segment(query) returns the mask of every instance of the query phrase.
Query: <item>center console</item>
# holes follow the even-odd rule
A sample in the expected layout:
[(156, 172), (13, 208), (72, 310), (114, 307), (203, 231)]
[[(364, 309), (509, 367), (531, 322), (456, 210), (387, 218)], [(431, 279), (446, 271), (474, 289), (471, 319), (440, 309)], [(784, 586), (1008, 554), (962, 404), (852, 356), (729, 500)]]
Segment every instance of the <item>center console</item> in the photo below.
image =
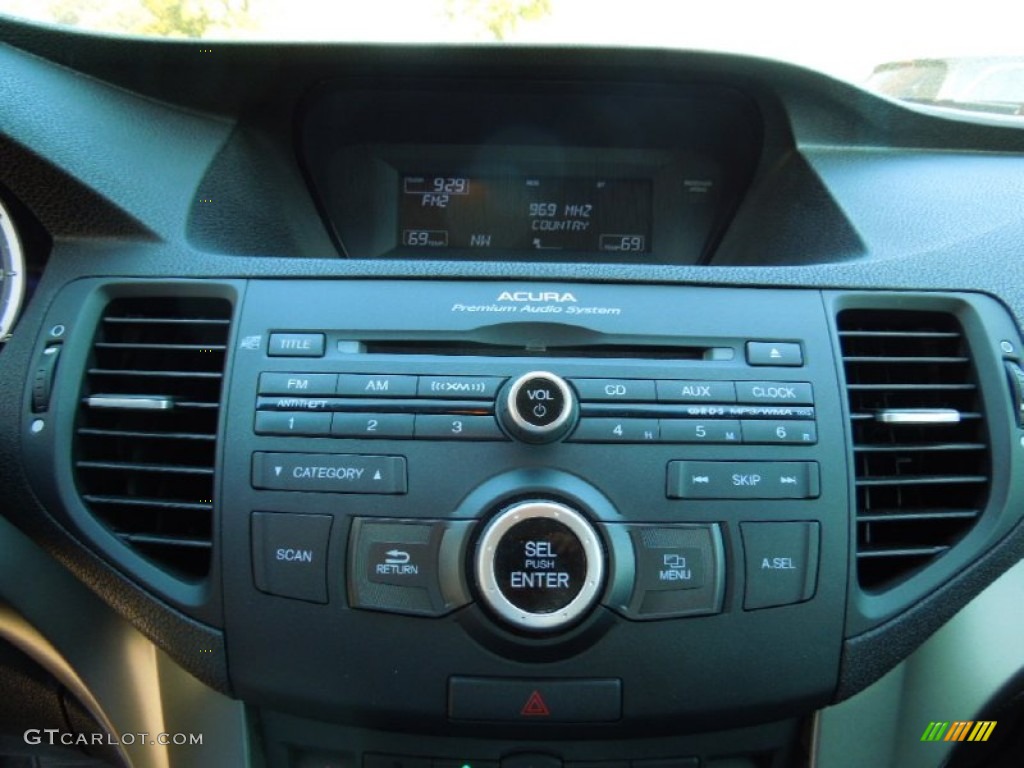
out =
[(434, 283), (428, 292), (408, 282), (252, 282), (238, 324), (222, 482), (226, 632), (235, 688), (244, 700), (306, 714), (410, 731), (606, 736), (663, 730), (676, 733), (781, 717), (827, 703), (836, 685), (849, 565), (849, 483), (836, 365), (825, 308), (816, 292), (573, 285), (545, 287), (492, 283)]

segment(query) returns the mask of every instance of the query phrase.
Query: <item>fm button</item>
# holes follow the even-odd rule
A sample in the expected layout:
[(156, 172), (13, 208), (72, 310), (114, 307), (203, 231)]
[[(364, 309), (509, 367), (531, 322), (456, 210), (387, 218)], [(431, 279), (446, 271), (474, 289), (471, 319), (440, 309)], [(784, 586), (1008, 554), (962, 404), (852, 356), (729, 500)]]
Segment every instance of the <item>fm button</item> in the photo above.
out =
[(507, 386), (498, 399), (498, 411), (502, 425), (511, 436), (527, 443), (549, 443), (564, 437), (575, 426), (577, 411), (575, 396), (565, 380), (551, 372), (535, 371), (519, 377)]
[(513, 505), (496, 516), (486, 527), (477, 545), (474, 571), (483, 601), (498, 618), (519, 629), (534, 632), (551, 632), (570, 626), (589, 611), (599, 595), (604, 579), (604, 556), (599, 538), (591, 524), (579, 513), (563, 504), (549, 501), (527, 501)]

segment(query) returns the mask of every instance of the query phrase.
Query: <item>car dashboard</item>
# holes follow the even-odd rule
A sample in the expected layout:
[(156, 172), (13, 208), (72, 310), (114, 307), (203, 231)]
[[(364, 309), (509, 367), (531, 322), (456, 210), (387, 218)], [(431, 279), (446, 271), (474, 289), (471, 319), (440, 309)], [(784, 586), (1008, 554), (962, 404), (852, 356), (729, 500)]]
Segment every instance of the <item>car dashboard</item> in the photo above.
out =
[[(12, 704), (0, 705), (0, 754), (24, 755), (30, 729), (104, 737), (44, 744), (40, 753), (138, 766), (245, 765), (365, 768), (657, 768), (700, 766), (998, 765), (1021, 746), (1024, 375), (1022, 361), (1024, 144), (1012, 119), (959, 117), (900, 104), (792, 65), (732, 55), (659, 50), (209, 43), (97, 37), (4, 21), (0, 26), (0, 191), (7, 339), (0, 350), (0, 540), (0, 667)], [(976, 738), (925, 738), (941, 722), (970, 723)], [(202, 735), (202, 744), (151, 743), (154, 732)]]

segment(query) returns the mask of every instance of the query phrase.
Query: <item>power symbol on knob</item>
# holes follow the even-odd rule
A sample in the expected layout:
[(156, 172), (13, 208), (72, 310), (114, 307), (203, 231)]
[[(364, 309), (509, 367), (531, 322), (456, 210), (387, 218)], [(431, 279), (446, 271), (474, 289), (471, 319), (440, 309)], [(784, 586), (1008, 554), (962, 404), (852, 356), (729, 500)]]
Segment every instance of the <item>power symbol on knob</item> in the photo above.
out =
[(534, 371), (521, 376), (508, 385), (498, 399), (498, 414), (502, 424), (510, 435), (525, 442), (534, 443), (552, 442), (566, 435), (574, 426), (577, 413), (575, 397), (570, 387), (560, 376), (544, 371)]

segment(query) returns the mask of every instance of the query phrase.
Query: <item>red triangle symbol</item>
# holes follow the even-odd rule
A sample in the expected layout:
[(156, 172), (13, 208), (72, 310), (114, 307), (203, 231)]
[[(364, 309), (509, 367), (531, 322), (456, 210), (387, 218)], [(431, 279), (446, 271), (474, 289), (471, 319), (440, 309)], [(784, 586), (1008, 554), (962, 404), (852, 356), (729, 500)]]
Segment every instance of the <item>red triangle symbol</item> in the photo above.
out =
[(521, 716), (549, 716), (550, 712), (546, 704), (539, 691), (534, 690), (521, 710)]

